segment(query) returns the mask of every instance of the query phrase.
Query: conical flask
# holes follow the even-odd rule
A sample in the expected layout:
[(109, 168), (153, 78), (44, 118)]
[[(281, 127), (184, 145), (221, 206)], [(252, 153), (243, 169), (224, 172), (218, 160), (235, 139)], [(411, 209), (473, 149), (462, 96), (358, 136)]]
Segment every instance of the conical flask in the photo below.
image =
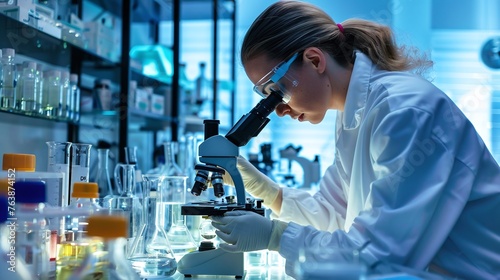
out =
[(114, 189), (113, 189), (110, 178), (108, 165), (109, 159), (109, 149), (105, 148), (97, 148), (98, 158), (98, 163), (96, 176), (95, 181), (98, 185), (99, 189), (99, 197), (103, 200), (101, 205), (105, 208), (116, 208), (116, 204), (115, 200), (119, 193)]
[(185, 204), (186, 188), (186, 181), (187, 177), (181, 176), (165, 176), (163, 184), (165, 189), (166, 201), (168, 212), (168, 222), (167, 226), (168, 230), (167, 234), (173, 251), (176, 258), (179, 259), (187, 253), (197, 250), (197, 244), (187, 226), (186, 227), (185, 216), (181, 215), (181, 206)]
[(163, 181), (165, 177), (159, 174), (148, 174), (143, 176), (142, 184), (144, 193), (143, 208), (143, 224), (128, 253), (128, 257), (133, 267), (142, 279), (158, 278), (171, 276), (177, 271), (177, 263), (170, 244), (167, 234), (161, 224), (165, 217), (164, 198), (164, 188)]

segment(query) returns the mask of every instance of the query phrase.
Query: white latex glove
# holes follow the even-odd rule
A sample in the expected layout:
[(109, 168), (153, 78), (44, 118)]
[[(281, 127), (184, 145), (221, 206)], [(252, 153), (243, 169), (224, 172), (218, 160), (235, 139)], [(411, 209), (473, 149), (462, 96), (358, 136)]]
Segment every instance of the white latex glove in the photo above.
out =
[[(279, 193), (280, 186), (265, 175), (261, 172), (253, 165), (247, 160), (241, 156), (238, 156), (237, 161), (237, 167), (241, 174), (245, 190), (253, 196), (262, 199), (264, 204), (268, 206), (272, 205), (276, 199)], [(223, 176), (224, 183), (230, 185), (234, 186), (234, 182), (227, 171)]]
[(244, 252), (261, 250), (263, 249), (278, 250), (279, 246), (279, 241), (283, 232), (288, 224), (277, 220), (271, 220), (254, 212), (248, 211), (233, 211), (226, 212), (224, 216), (211, 216), (212, 224), (216, 229), (216, 235), (227, 243), (218, 244), (220, 248), (229, 252)]

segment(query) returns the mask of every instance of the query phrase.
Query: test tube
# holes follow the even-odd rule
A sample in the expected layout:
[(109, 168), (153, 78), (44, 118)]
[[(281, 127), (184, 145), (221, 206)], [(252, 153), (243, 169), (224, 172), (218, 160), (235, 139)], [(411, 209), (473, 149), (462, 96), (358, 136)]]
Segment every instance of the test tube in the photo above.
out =
[(48, 172), (61, 172), (65, 174), (65, 176), (61, 188), (57, 190), (52, 190), (46, 194), (48, 194), (47, 201), (50, 205), (63, 207), (68, 206), (69, 200), (69, 187), (70, 165), (70, 157), (71, 153), (70, 151), (72, 144), (71, 142), (61, 142), (49, 141), (45, 143), (48, 145)]
[(90, 160), (90, 152), (92, 145), (90, 144), (77, 143), (73, 143), (71, 147), (72, 151), (70, 182), (70, 195), (73, 191), (73, 186), (75, 182), (89, 182)]

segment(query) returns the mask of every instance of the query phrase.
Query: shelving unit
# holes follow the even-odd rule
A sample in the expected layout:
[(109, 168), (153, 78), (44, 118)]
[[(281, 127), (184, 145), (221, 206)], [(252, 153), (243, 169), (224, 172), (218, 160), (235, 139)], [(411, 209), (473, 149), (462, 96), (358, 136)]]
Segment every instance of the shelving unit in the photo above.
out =
[[(212, 17), (213, 23), (213, 41), (208, 43), (206, 47), (212, 49), (213, 76), (215, 81), (213, 85), (213, 118), (217, 116), (217, 66), (218, 62), (217, 43), (218, 26), (217, 21), (220, 16), (234, 18), (234, 12), (230, 15), (221, 3), (230, 1), (235, 9), (235, 1), (221, 0), (152, 0), (148, 1), (116, 0), (111, 1), (81, 0), (79, 12), (82, 19), (82, 9), (84, 1), (89, 1), (104, 8), (121, 19), (121, 53), (119, 61), (114, 61), (86, 48), (53, 36), (0, 13), (0, 44), (0, 48), (15, 48), (16, 54), (45, 64), (50, 68), (64, 68), (79, 75), (79, 85), (83, 94), (90, 94), (93, 86), (93, 80), (97, 78), (110, 79), (117, 89), (119, 102), (116, 111), (103, 111), (81, 112), (81, 120), (78, 122), (50, 119), (40, 116), (27, 116), (30, 119), (34, 118), (50, 122), (62, 123), (66, 128), (66, 141), (75, 142), (82, 142), (82, 137), (91, 128), (100, 129), (107, 134), (116, 135), (116, 140), (109, 141), (115, 143), (119, 161), (125, 161), (124, 148), (136, 144), (130, 142), (129, 135), (131, 131), (149, 133), (153, 135), (152, 146), (157, 145), (157, 132), (170, 128), (172, 141), (178, 140), (179, 118), (179, 105), (180, 99), (179, 70), (181, 49), (180, 45), (181, 33), (180, 27), (181, 21), (192, 19), (197, 14), (203, 18)], [(153, 40), (156, 44), (158, 39), (158, 25), (160, 21), (172, 21), (173, 44), (167, 47), (172, 48), (174, 70), (171, 84), (145, 75), (132, 68), (129, 54), (132, 39), (131, 24), (137, 22), (150, 22)], [(147, 85), (156, 87), (167, 86), (171, 88), (171, 107), (170, 116), (141, 111), (128, 105), (129, 80), (137, 80), (139, 86)], [(5, 112), (0, 110), (0, 116), (4, 114), (25, 116), (23, 112)], [(236, 35), (233, 29), (233, 42)], [(207, 7), (213, 12), (209, 15)], [(185, 118), (190, 121), (194, 118)]]

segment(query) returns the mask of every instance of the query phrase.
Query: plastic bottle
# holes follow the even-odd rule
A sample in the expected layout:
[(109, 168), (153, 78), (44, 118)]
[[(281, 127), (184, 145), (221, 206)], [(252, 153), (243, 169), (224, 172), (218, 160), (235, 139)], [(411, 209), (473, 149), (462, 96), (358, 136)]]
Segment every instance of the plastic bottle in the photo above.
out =
[(17, 106), (18, 110), (28, 114), (36, 114), (37, 106), (36, 97), (38, 94), (40, 82), (38, 80), (39, 78), (36, 72), (37, 66), (36, 62), (26, 61), (23, 64), (23, 66), (18, 85), (17, 96)]
[(126, 280), (140, 280), (139, 276), (133, 269), (130, 262), (126, 258), (124, 250), (125, 238), (127, 236), (128, 222), (125, 217), (121, 216), (103, 215), (91, 215), (88, 219), (87, 235), (95, 240), (94, 242), (102, 241), (104, 245), (95, 252), (88, 250), (82, 263), (68, 279), (72, 280), (89, 279)]
[(80, 118), (80, 89), (78, 85), (78, 75), (76, 74), (71, 74), (70, 77), (70, 82), (71, 100), (70, 111), (71, 109), (70, 117), (74, 122), (78, 122)]
[(15, 57), (15, 50), (10, 48), (3, 48), (2, 51), (1, 62), (2, 68), (2, 72), (0, 78), (0, 108), (6, 110), (14, 110), (16, 105), (16, 86), (17, 82), (16, 69), (16, 65), (14, 61)]
[(12, 227), (12, 221), (9, 222), (8, 213), (9, 206), (7, 197), (0, 194), (0, 270), (4, 276), (3, 277), (4, 279), (15, 280), (30, 280), (34, 278), (30, 273), (24, 262), (20, 258), (16, 257), (15, 252), (10, 244), (13, 244), (10, 242), (15, 241), (11, 234), (14, 230)]
[(56, 279), (60, 280), (67, 279), (82, 263), (86, 253), (90, 250), (94, 253), (100, 245), (99, 243), (91, 243), (86, 234), (87, 230), (87, 222), (89, 216), (103, 209), (97, 204), (96, 200), (99, 196), (98, 191), (98, 187), (96, 183), (86, 182), (79, 182), (74, 185), (72, 196), (74, 199), (68, 207), (68, 210), (80, 210), (89, 214), (83, 215), (71, 215), (66, 217), (66, 225), (65, 240), (58, 244), (58, 255), (56, 261)]
[[(41, 181), (17, 181), (14, 185), (16, 192), (16, 215), (18, 215), (18, 226), (16, 232), (16, 256), (24, 261), (27, 265), (32, 275), (39, 279), (48, 279), (51, 275), (52, 269), (50, 261), (50, 242), (49, 238), (51, 233), (48, 227), (47, 221), (43, 216), (45, 205), (46, 190), (45, 183)], [(38, 215), (38, 217), (22, 218), (25, 215)]]

